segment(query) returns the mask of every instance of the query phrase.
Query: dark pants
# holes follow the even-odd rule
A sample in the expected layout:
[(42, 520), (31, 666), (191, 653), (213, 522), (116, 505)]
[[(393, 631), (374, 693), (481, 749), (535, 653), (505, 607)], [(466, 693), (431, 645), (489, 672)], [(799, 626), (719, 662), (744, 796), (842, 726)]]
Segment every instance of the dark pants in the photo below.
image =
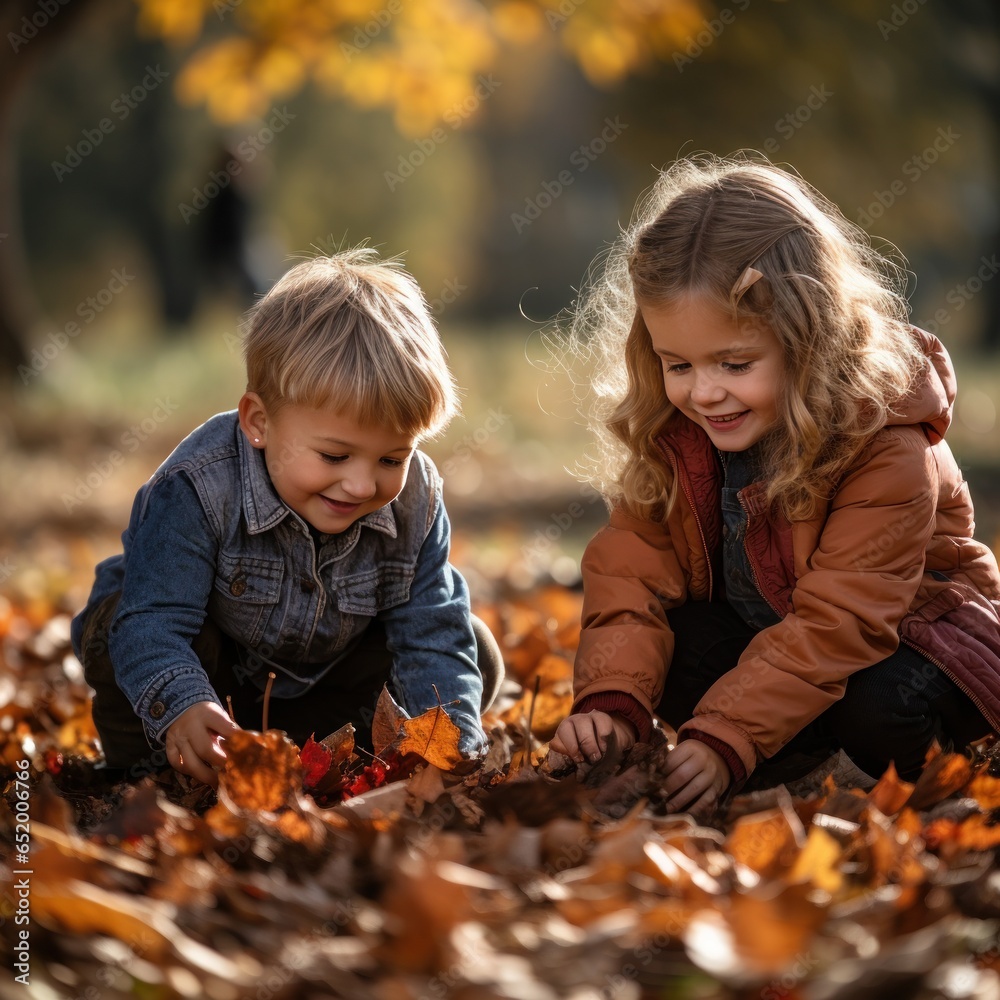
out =
[[(383, 628), (374, 622), (363, 634), (357, 646), (305, 694), (292, 699), (269, 698), (268, 727), (282, 730), (301, 747), (311, 734), (319, 741), (350, 721), (355, 727), (355, 745), (371, 750), (371, 727), (376, 702), (383, 685), (390, 681), (392, 662)], [(92, 612), (83, 631), (81, 657), (87, 681), (94, 690), (93, 715), (108, 767), (130, 769), (134, 778), (167, 766), (165, 752), (149, 748), (141, 722), (118, 685), (108, 650), (107, 631), (119, 598), (115, 594)], [(241, 667), (236, 644), (209, 619), (191, 645), (224, 705), (230, 696), (235, 719), (242, 728), (260, 730), (263, 722), (263, 692), (246, 677)], [(503, 659), (496, 640), (485, 624), (473, 615), (472, 622), (477, 644), (477, 662), (483, 676), (484, 690), (481, 712), (492, 704), (504, 679)]]
[[(902, 644), (894, 654), (869, 668), (858, 671), (848, 679), (844, 696), (801, 731), (775, 755), (761, 763), (751, 776), (748, 788), (765, 787), (803, 776), (841, 747), (864, 772), (879, 778), (891, 760), (902, 778), (912, 781), (920, 772), (927, 749), (935, 738), (946, 749), (961, 749), (989, 732), (991, 727), (972, 702), (939, 668)], [(709, 688), (735, 665), (755, 633), (726, 602), (689, 602), (666, 613), (676, 639), (675, 652), (656, 714), (676, 728), (692, 718), (695, 706)]]

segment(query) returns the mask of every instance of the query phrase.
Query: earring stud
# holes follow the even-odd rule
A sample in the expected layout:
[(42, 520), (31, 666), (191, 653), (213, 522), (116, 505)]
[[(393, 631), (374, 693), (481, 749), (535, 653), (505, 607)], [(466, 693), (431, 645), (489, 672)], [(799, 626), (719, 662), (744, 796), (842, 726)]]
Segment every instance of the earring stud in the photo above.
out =
[(261, 443), (260, 442), (260, 438), (256, 437), (254, 439), (254, 443), (257, 444)]

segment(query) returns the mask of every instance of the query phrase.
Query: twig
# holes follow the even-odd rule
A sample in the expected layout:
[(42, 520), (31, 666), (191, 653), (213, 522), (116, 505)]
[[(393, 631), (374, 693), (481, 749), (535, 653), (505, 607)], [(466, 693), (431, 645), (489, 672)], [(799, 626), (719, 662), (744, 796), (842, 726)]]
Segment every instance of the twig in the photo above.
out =
[(235, 723), (236, 722), (235, 717), (231, 695), (227, 695), (226, 700), (227, 708), (230, 719)]
[(265, 689), (263, 699), (262, 731), (267, 732), (268, 726), (269, 704), (272, 686), (277, 675), (271, 670), (268, 674), (268, 680)]
[(529, 755), (529, 762), (532, 746), (532, 735), (533, 715), (540, 688), (540, 675), (536, 673), (527, 719), (526, 742)]

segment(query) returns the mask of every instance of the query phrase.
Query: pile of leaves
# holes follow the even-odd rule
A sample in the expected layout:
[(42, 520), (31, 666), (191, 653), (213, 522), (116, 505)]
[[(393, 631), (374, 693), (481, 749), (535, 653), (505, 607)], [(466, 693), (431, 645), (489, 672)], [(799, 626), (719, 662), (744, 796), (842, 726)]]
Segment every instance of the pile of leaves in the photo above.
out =
[[(917, 783), (902, 782), (891, 768), (872, 786), (841, 757), (795, 785), (736, 797), (710, 822), (666, 812), (656, 792), (669, 735), (587, 770), (548, 752), (547, 741), (571, 704), (571, 655), (578, 638), (579, 595), (557, 587), (478, 609), (502, 642), (509, 678), (501, 706), (486, 719), (490, 752), (473, 767), (462, 767), (446, 706), (408, 720), (385, 694), (379, 708), (374, 758), (357, 752), (350, 727), (299, 748), (275, 729), (231, 737), (217, 791), (168, 770), (133, 785), (104, 782), (85, 682), (68, 645), (68, 618), (49, 609), (0, 604), (0, 761), (5, 801), (0, 810), (5, 882), (26, 866), (13, 860), (18, 762), (30, 763), (30, 988), (0, 982), (2, 997), (281, 998), (595, 1000), (602, 998), (936, 998), (1000, 998), (1000, 822), (1000, 750), (984, 745), (971, 755), (933, 753)], [(0, 936), (9, 955), (18, 940), (14, 891), (5, 889)]]

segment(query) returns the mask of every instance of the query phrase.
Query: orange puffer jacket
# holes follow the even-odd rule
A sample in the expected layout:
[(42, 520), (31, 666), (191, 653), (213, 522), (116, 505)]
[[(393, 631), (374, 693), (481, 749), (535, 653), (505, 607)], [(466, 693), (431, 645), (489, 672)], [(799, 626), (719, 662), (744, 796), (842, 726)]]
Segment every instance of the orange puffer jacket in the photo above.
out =
[[(755, 635), (735, 667), (708, 690), (678, 735), (698, 738), (721, 750), (739, 782), (844, 694), (847, 677), (888, 657), (903, 640), (939, 666), (971, 697), (994, 729), (1000, 730), (1000, 573), (994, 553), (973, 538), (973, 510), (966, 483), (944, 438), (955, 398), (955, 375), (945, 350), (933, 335), (913, 330), (931, 362), (927, 380), (906, 402), (904, 414), (874, 436), (816, 518), (791, 524), (764, 509), (762, 482), (739, 493), (749, 516), (745, 545), (762, 594), (783, 620)], [(647, 735), (674, 649), (665, 611), (688, 600), (704, 601), (718, 595), (711, 565), (721, 546), (720, 465), (706, 433), (681, 415), (659, 443), (680, 492), (664, 523), (640, 520), (616, 510), (585, 551), (582, 567), (584, 588), (583, 631), (576, 661), (575, 710), (618, 710), (639, 723), (640, 739)]]

